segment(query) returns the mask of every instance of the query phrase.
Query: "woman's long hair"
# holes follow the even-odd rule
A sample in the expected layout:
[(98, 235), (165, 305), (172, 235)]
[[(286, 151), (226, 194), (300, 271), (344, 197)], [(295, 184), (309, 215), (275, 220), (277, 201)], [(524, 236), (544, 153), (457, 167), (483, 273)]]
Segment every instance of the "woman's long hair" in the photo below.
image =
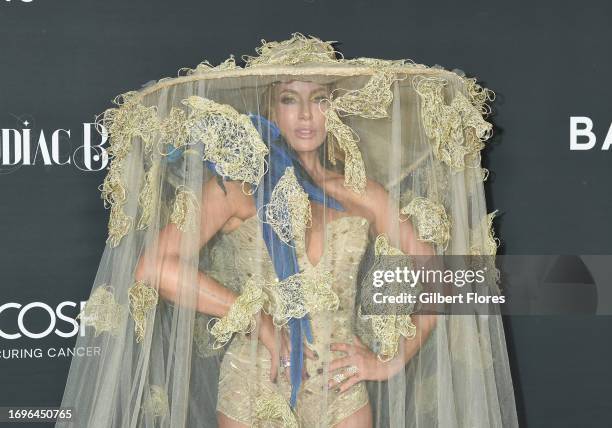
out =
[[(328, 135), (326, 135), (324, 141), (317, 149), (318, 158), (324, 169), (333, 171), (344, 176), (344, 156), (342, 150), (334, 150), (334, 154), (335, 164), (329, 160), (328, 144)], [(264, 107), (260, 110), (260, 114), (272, 122), (276, 123), (273, 112), (273, 108), (278, 100), (277, 93), (277, 88), (280, 81), (277, 81), (268, 86), (262, 94), (263, 101), (260, 105)], [(298, 159), (297, 153), (287, 142), (283, 135), (281, 134), (278, 141), (283, 147), (294, 159)], [(312, 179), (302, 166), (300, 162), (294, 162), (296, 172), (301, 178), (310, 181), (312, 184)], [(321, 85), (326, 88), (327, 95), (333, 90), (332, 84)]]

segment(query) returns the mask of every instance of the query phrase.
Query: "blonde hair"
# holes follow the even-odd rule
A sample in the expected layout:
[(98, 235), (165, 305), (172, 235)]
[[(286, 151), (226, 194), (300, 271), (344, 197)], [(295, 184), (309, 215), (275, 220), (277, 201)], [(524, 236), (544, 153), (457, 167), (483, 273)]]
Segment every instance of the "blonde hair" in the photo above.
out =
[[(272, 83), (263, 91), (260, 106), (260, 114), (265, 117), (270, 121), (276, 124), (276, 118), (274, 117), (274, 108), (278, 100), (277, 93), (277, 88), (280, 83), (288, 83), (295, 80), (284, 82), (279, 80)], [(329, 161), (327, 148), (328, 140), (327, 135), (325, 139), (318, 149), (319, 159), (325, 168), (344, 175), (344, 153), (340, 150), (334, 150), (334, 157), (336, 161), (335, 165)], [(326, 88), (327, 94), (331, 93), (333, 89), (333, 83), (320, 85)], [(283, 144), (288, 145), (283, 135)], [(290, 150), (292, 148), (286, 147)]]

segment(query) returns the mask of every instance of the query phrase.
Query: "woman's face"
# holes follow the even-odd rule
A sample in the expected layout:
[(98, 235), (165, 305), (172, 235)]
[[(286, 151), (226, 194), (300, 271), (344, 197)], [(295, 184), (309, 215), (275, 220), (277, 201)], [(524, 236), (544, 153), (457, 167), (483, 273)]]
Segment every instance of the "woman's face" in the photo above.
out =
[(313, 82), (297, 81), (277, 84), (275, 88), (275, 102), (273, 108), (273, 118), (289, 145), (297, 152), (307, 152), (316, 150), (325, 140), (326, 134), (324, 112), (328, 103), (322, 102), (319, 107), (319, 102), (329, 95), (325, 86)]

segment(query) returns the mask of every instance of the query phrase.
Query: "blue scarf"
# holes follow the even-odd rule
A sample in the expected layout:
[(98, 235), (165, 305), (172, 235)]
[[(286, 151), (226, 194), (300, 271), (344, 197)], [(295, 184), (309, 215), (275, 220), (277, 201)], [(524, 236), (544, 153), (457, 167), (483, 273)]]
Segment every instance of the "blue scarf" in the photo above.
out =
[[(282, 140), (281, 132), (276, 125), (260, 115), (248, 114), (252, 122), (268, 145), (269, 151), (267, 158), (268, 170), (263, 179), (263, 185), (258, 186), (254, 195), (257, 211), (270, 202), (272, 191), (285, 172), (287, 167), (293, 167), (297, 180), (308, 195), (309, 199), (339, 211), (344, 211), (342, 205), (334, 199), (326, 195), (311, 179), (301, 165), (297, 157)], [(291, 356), (290, 377), (292, 386), (290, 404), (294, 409), (297, 399), (297, 394), (301, 385), (303, 365), (303, 335), (309, 343), (313, 342), (312, 333), (308, 315), (301, 318), (291, 318), (289, 322), (291, 349)], [(278, 278), (281, 281), (300, 271), (294, 245), (283, 242), (274, 231), (269, 223), (263, 221), (262, 226), (263, 237)], [(175, 149), (166, 156), (167, 162), (173, 162), (182, 155), (182, 148)], [(216, 173), (215, 163), (206, 161), (207, 167)]]

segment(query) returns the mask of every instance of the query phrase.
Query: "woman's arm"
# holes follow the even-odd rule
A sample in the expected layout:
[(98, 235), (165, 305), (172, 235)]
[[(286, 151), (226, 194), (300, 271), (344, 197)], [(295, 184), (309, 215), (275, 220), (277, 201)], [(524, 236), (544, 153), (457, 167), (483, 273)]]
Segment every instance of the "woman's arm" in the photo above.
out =
[[(174, 224), (170, 223), (159, 234), (158, 244), (154, 247), (146, 249), (137, 266), (135, 276), (136, 280), (148, 281), (152, 284), (158, 277), (159, 293), (163, 298), (176, 302), (180, 300), (181, 281), (180, 276), (186, 262), (180, 257), (181, 240), (184, 235)], [(215, 176), (203, 186), (201, 200), (201, 210), (199, 248), (207, 244), (212, 237), (225, 226), (235, 222), (239, 223), (254, 214), (255, 209), (252, 197), (243, 193), (241, 183), (233, 182), (225, 182), (225, 191), (219, 186)], [(231, 306), (238, 297), (236, 293), (221, 284), (205, 273), (197, 270), (197, 297), (194, 310), (220, 318), (228, 314)], [(261, 310), (259, 321), (258, 337), (271, 353), (272, 361), (270, 376), (274, 380), (277, 374), (279, 349), (276, 345), (275, 328), (271, 316)], [(188, 301), (180, 304), (188, 305)]]
[[(383, 362), (355, 335), (352, 344), (346, 343), (332, 343), (330, 349), (334, 351), (342, 351), (349, 355), (334, 359), (331, 363), (329, 368), (330, 372), (337, 369), (353, 366), (357, 367), (357, 372), (349, 376), (339, 384), (332, 379), (328, 383), (328, 387), (337, 388), (339, 392), (343, 392), (361, 380), (386, 380), (401, 371), (426, 341), (437, 321), (437, 316), (428, 314), (418, 314), (411, 317), (416, 329), (415, 337), (409, 338), (401, 337), (400, 345), (403, 350), (390, 360)], [(376, 236), (383, 234), (389, 237), (392, 244), (399, 242), (399, 249), (405, 254), (414, 256), (415, 260), (421, 260), (425, 262), (436, 253), (430, 243), (419, 240), (417, 232), (409, 219), (398, 220), (400, 213), (391, 212), (389, 206), (389, 196), (383, 186), (372, 181), (368, 181), (365, 195), (361, 200), (361, 206), (367, 214), (372, 224), (372, 233)], [(399, 239), (394, 239), (392, 229), (393, 223), (398, 224)]]
[[(187, 237), (172, 222), (160, 231), (156, 245), (146, 248), (138, 263), (135, 274), (135, 279), (159, 284), (158, 291), (163, 298), (176, 302), (181, 301), (181, 275), (185, 270), (183, 265), (189, 262), (183, 257), (181, 259), (180, 251), (183, 237)], [(203, 247), (232, 217), (239, 217), (244, 214), (245, 208), (240, 206), (246, 202), (238, 183), (226, 183), (227, 196), (213, 177), (202, 187), (200, 221), (199, 248)], [(209, 276), (198, 270), (197, 279), (197, 299), (194, 303), (197, 311), (211, 315), (221, 317), (225, 315), (237, 297), (236, 293), (225, 287)], [(180, 302), (186, 306), (191, 302)]]
[(403, 368), (418, 351), (426, 341), (432, 329), (434, 328), (437, 321), (437, 315), (426, 314), (412, 315), (412, 320), (416, 328), (416, 333), (414, 337), (409, 339), (402, 337), (403, 341), (403, 353), (399, 353), (395, 358), (388, 362), (389, 370), (389, 375), (388, 377), (393, 375)]
[[(392, 245), (396, 245), (404, 254), (429, 257), (435, 254), (434, 248), (431, 243), (419, 240), (417, 233), (411, 221), (407, 218), (400, 218), (400, 212), (391, 212), (390, 201), (389, 195), (382, 185), (372, 181), (368, 181), (366, 192), (366, 196), (364, 200), (368, 210), (372, 213), (373, 225), (373, 231), (375, 235), (384, 234), (390, 238)], [(393, 239), (393, 226), (399, 223), (399, 241)]]
[(383, 362), (354, 334), (352, 343), (332, 343), (330, 347), (331, 351), (340, 351), (345, 352), (347, 356), (336, 358), (330, 363), (329, 372), (339, 369), (353, 366), (357, 367), (357, 372), (349, 376), (339, 384), (333, 379), (328, 380), (328, 388), (336, 388), (338, 392), (344, 392), (359, 381), (366, 380), (386, 380), (400, 372), (426, 341), (436, 322), (436, 315), (420, 315), (412, 317), (416, 328), (416, 335), (410, 339), (403, 338), (403, 351), (390, 360)]
[[(435, 250), (432, 244), (418, 239), (418, 234), (412, 222), (407, 218), (402, 218), (399, 222), (399, 248), (404, 254), (414, 256), (417, 261), (425, 265), (430, 257), (435, 255)], [(372, 183), (370, 191), (373, 197), (369, 200), (373, 207), (378, 207), (375, 211), (375, 217), (374, 228), (376, 235), (383, 234), (390, 236), (391, 224), (399, 219), (400, 213), (390, 213), (389, 195), (383, 187), (377, 183)], [(416, 327), (416, 337), (408, 339), (402, 337), (403, 341), (403, 348), (404, 352), (397, 356), (397, 361), (402, 367), (412, 358), (427, 339), (428, 335), (434, 327), (437, 319), (436, 315), (426, 314), (418, 314), (411, 317)]]

